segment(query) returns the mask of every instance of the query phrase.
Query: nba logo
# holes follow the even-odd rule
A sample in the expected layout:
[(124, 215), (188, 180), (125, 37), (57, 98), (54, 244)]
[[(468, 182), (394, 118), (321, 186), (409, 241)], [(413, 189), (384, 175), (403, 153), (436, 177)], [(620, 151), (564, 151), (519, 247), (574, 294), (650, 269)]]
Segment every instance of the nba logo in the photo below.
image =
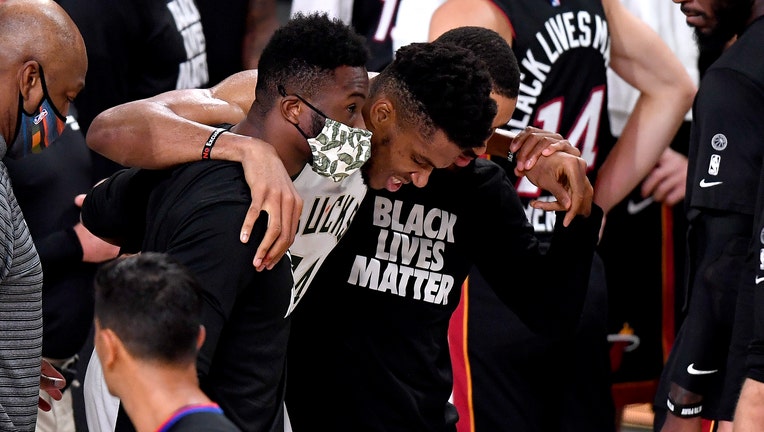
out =
[(33, 125), (37, 125), (41, 122), (46, 118), (48, 114), (47, 110), (43, 107), (41, 107), (41, 109), (40, 113), (36, 115), (33, 119)]
[(550, 0), (551, 5), (554, 7), (559, 7), (560, 5), (560, 0)]
[(711, 157), (709, 165), (708, 172), (711, 175), (718, 175), (720, 163), (720, 156), (715, 154), (714, 153)]

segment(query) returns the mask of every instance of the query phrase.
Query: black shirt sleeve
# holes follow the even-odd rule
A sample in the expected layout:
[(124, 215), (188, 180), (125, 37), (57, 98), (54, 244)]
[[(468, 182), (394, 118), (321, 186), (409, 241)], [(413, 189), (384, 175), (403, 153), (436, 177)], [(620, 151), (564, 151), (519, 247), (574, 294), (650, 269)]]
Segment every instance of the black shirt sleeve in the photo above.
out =
[(485, 244), (485, 234), (475, 233), (474, 237), (475, 264), (500, 299), (518, 315), (528, 327), (541, 334), (560, 334), (560, 329), (573, 329), (579, 317), (585, 298), (592, 261), (598, 240), (603, 211), (594, 204), (588, 217), (577, 216), (567, 228), (562, 223), (564, 212), (558, 212), (554, 232), (548, 251), (544, 252), (541, 245), (528, 221), (517, 193), (507, 176), (501, 173), (486, 186), (477, 189), (482, 192), (476, 196), (473, 205), (482, 210), (472, 212), (480, 218), (469, 224), (479, 227), (490, 227), (490, 245)]
[(165, 171), (159, 171), (135, 169), (124, 169), (116, 173), (95, 187), (87, 194), (82, 207), (82, 224), (95, 235), (121, 246), (124, 253), (134, 253), (140, 251), (146, 227), (146, 213), (148, 200), (151, 192), (158, 182), (170, 175)]

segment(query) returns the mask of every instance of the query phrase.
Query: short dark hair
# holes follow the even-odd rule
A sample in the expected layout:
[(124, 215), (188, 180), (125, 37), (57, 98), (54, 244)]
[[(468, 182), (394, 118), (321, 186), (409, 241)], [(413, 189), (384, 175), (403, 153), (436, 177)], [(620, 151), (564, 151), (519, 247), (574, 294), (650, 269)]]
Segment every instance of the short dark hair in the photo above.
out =
[(452, 29), (439, 36), (434, 42), (442, 42), (451, 43), (470, 50), (485, 63), (493, 82), (493, 90), (500, 95), (514, 99), (518, 97), (520, 78), (519, 66), (515, 55), (511, 47), (503, 37), (495, 31), (484, 27), (472, 26), (465, 26)]
[(196, 361), (197, 343), (202, 317), (201, 289), (198, 280), (186, 267), (167, 254), (154, 252), (146, 252), (117, 259), (103, 265), (97, 272), (95, 278), (95, 316), (101, 327), (111, 329), (122, 341), (129, 352), (138, 358), (172, 364), (183, 364)]
[(323, 81), (333, 73), (335, 69), (342, 66), (365, 67), (369, 55), (364, 38), (339, 19), (330, 19), (326, 13), (315, 12), (310, 14), (297, 13), (284, 25), (277, 29), (264, 49), (258, 64), (258, 79), (256, 87), (256, 98), (265, 108), (270, 108), (278, 95), (278, 86), (282, 85), (289, 94), (297, 93), (304, 97), (310, 97), (318, 91)]
[(471, 51), (449, 43), (413, 43), (398, 49), (392, 63), (372, 80), (370, 91), (373, 95), (383, 92), (397, 103), (397, 111), (403, 122), (418, 126), (425, 137), (431, 137), (436, 129), (443, 130), (447, 137), (463, 150), (481, 146), (491, 133), (491, 126), (497, 111), (496, 103), (491, 99), (491, 80), (484, 63)]

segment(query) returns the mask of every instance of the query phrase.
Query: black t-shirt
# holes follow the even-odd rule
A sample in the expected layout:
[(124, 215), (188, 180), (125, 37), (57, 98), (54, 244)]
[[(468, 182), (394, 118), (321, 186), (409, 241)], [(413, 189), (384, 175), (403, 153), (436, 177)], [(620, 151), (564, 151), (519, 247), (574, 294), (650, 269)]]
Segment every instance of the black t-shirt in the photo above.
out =
[(289, 260), (286, 256), (270, 271), (257, 272), (252, 264), (256, 249), (264, 234), (267, 218), (258, 219), (249, 242), (244, 244), (239, 241), (239, 231), (251, 201), (251, 195), (240, 164), (220, 161), (202, 161), (184, 165), (169, 171), (123, 170), (90, 192), (83, 206), (83, 223), (96, 234), (105, 237), (143, 239), (140, 250), (166, 252), (178, 259), (198, 276), (204, 292), (203, 322), (206, 329), (206, 338), (197, 361), (201, 387), (209, 397), (219, 404), (229, 418), (243, 430), (278, 431), (283, 427), (283, 399), (286, 381), (286, 351), (291, 319), (284, 316), (291, 302), (292, 274)]
[[(407, 185), (397, 192), (369, 191), (346, 235), (328, 257), (293, 316), (293, 324), (289, 356), (290, 379), (286, 404), (295, 431), (309, 430), (317, 422), (335, 431), (446, 431), (454, 426), (447, 426), (446, 416), (453, 411), (448, 403), (452, 381), (447, 335), (449, 319), (459, 302), (462, 283), (472, 265), (478, 263), (506, 303), (534, 322), (535, 305), (541, 304), (551, 311), (552, 320), (536, 320), (539, 328), (557, 329), (560, 323), (576, 321), (576, 303), (581, 304), (599, 226), (598, 209), (591, 218), (576, 220), (570, 228), (558, 230), (550, 253), (543, 257), (517, 196), (503, 170), (490, 161), (479, 159), (468, 167), (456, 171), (436, 170), (425, 189)], [(490, 227), (495, 241), (488, 245), (484, 235), (485, 227)], [(332, 398), (324, 397), (327, 387), (334, 389)]]
[(690, 221), (697, 212), (692, 209), (703, 209), (729, 211), (749, 215), (754, 215), (756, 196), (753, 189), (758, 183), (764, 155), (764, 148), (755, 137), (764, 131), (764, 103), (764, 62), (752, 61), (764, 37), (764, 25), (760, 19), (752, 24), (738, 40), (708, 69), (699, 87), (693, 107), (693, 118), (688, 159), (687, 194), (685, 201)]
[[(764, 312), (764, 296), (760, 295), (757, 281), (762, 274), (761, 237), (764, 182), (764, 148), (758, 139), (764, 132), (764, 64), (759, 55), (761, 45), (764, 40), (764, 20), (759, 18), (708, 68), (700, 84), (693, 108), (693, 121), (688, 161), (687, 194), (685, 201), (691, 228), (689, 238), (693, 244), (705, 246), (695, 248), (690, 263), (692, 292), (714, 275), (708, 275), (708, 266), (704, 262), (732, 256), (727, 273), (716, 277), (737, 276), (739, 284), (725, 285), (725, 289), (740, 289), (741, 296), (755, 291), (754, 336), (749, 357), (750, 377), (764, 381)], [(708, 239), (712, 236), (728, 241), (723, 250), (708, 248)], [(708, 217), (723, 217), (731, 221), (746, 221), (746, 223), (707, 223)], [(749, 303), (738, 301), (735, 321), (748, 318), (739, 306)], [(749, 239), (753, 239), (746, 263), (740, 258)], [(703, 232), (697, 227), (705, 227), (709, 232)], [(734, 251), (732, 245), (742, 245)]]

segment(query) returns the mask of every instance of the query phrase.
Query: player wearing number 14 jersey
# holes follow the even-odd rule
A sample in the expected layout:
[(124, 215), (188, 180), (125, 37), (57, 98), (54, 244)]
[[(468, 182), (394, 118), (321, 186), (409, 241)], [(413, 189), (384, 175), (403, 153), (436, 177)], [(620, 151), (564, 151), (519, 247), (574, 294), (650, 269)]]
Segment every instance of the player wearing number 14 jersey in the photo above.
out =
[[(588, 395), (578, 399), (579, 412), (586, 417), (577, 424), (590, 426), (592, 431), (603, 431), (615, 424), (612, 404), (609, 398), (609, 367), (607, 355), (604, 276), (600, 265), (594, 265), (586, 307), (599, 311), (587, 314), (593, 319), (584, 337), (579, 337), (577, 346), (569, 345), (559, 348), (530, 330), (514, 313), (497, 301), (492, 289), (475, 268), (470, 272), (469, 286), (463, 295), (469, 302), (466, 324), (455, 314), (450, 336), (453, 340), (462, 328), (466, 328), (469, 351), (451, 349), (454, 355), (467, 355), (466, 364), (472, 363), (473, 398), (475, 406), (475, 430), (561, 430), (562, 407), (572, 401), (564, 399), (565, 384), (580, 376), (591, 381)], [(601, 2), (591, 0), (563, 1), (560, 7), (545, 1), (526, 1), (507, 0), (493, 2), (507, 16), (514, 31), (512, 46), (521, 70), (521, 82), (517, 107), (507, 126), (514, 131), (529, 125), (560, 133), (581, 150), (581, 155), (588, 163), (590, 181), (594, 184), (598, 170), (614, 143), (607, 114), (606, 74), (610, 44), (608, 25)], [(531, 200), (552, 198), (522, 177), (515, 183), (528, 218), (540, 240), (548, 241), (555, 224), (555, 213), (535, 209), (529, 205)], [(460, 428), (464, 428), (468, 417), (457, 393), (455, 401), (462, 417)], [(467, 377), (455, 368), (456, 391), (465, 386)], [(498, 388), (509, 393), (499, 399), (494, 395)], [(506, 396), (516, 401), (512, 404), (500, 407)], [(590, 363), (574, 353), (582, 349)], [(551, 372), (568, 368), (569, 374)], [(561, 410), (550, 410), (550, 406), (558, 406)], [(562, 359), (557, 370), (553, 364)]]
[[(467, 25), (479, 25), (492, 28), (509, 40), (520, 66), (521, 80), (516, 110), (506, 127), (512, 130), (533, 126), (561, 134), (577, 147), (588, 164), (588, 175), (595, 188), (595, 202), (607, 211), (627, 194), (652, 167), (665, 146), (658, 148), (657, 142), (669, 143), (691, 101), (691, 89), (687, 91), (681, 66), (658, 36), (624, 9), (618, 0), (447, 0), (433, 15), (430, 27), (431, 40), (449, 28)], [(460, 413), (459, 431), (523, 430), (527, 431), (568, 430), (611, 431), (615, 429), (614, 409), (610, 391), (610, 369), (607, 338), (607, 293), (601, 260), (595, 255), (586, 303), (575, 341), (541, 337), (532, 331), (511, 311), (498, 302), (493, 292), (474, 267), (463, 291), (462, 303), (452, 319), (449, 336), (454, 367), (454, 401)], [(611, 132), (607, 110), (607, 69), (612, 60), (624, 71), (627, 64), (651, 77), (635, 86), (649, 95), (642, 103), (654, 104), (646, 112), (659, 109), (655, 102), (661, 92), (670, 92), (678, 103), (661, 98), (668, 109), (665, 121), (656, 121), (656, 128), (640, 128), (640, 133), (653, 134), (654, 142), (642, 142), (644, 137), (631, 136), (617, 146)], [(525, 207), (526, 215), (540, 240), (548, 239), (555, 224), (554, 214), (532, 208), (529, 204), (532, 199), (550, 199), (526, 179), (518, 179), (516, 187)], [(628, 159), (644, 165), (631, 168), (620, 164)], [(667, 74), (654, 60), (658, 57), (672, 71)], [(673, 78), (678, 85), (674, 90), (665, 84)], [(605, 186), (595, 181), (607, 172)], [(636, 122), (646, 120), (638, 115), (630, 133), (635, 131)], [(515, 269), (506, 275), (511, 278), (523, 269)], [(606, 161), (611, 153), (619, 161)], [(619, 27), (617, 35), (610, 32), (613, 27)], [(486, 236), (496, 234), (487, 229)], [(501, 165), (506, 161), (492, 159)]]
[[(610, 39), (606, 17), (601, 2), (591, 0), (566, 0), (560, 7), (549, 1), (520, 1), (504, 0), (492, 2), (509, 18), (513, 31), (512, 46), (518, 60), (521, 72), (521, 82), (516, 110), (507, 126), (511, 130), (521, 130), (530, 125), (561, 134), (580, 149), (581, 155), (588, 163), (590, 180), (594, 185), (598, 170), (614, 143), (607, 114), (607, 66), (609, 61)], [(541, 191), (526, 179), (517, 182), (517, 189), (526, 206), (526, 211), (536, 233), (542, 238), (552, 231), (554, 214), (532, 209), (527, 202), (540, 196)]]

